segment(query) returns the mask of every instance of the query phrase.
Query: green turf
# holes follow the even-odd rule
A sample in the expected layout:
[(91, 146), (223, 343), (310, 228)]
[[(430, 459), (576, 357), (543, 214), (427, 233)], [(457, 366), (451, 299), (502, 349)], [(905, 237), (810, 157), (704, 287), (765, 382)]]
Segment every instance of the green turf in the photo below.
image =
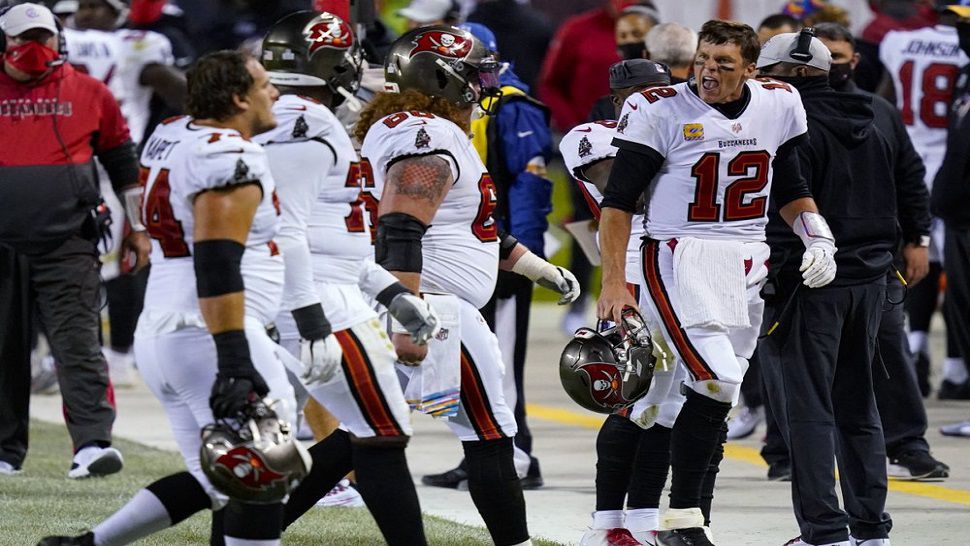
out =
[[(115, 443), (124, 453), (126, 466), (122, 473), (105, 478), (77, 481), (66, 478), (67, 464), (70, 458), (70, 444), (63, 426), (32, 421), (30, 452), (21, 475), (0, 478), (0, 546), (34, 545), (42, 536), (49, 534), (75, 534), (92, 527), (125, 503), (134, 492), (156, 479), (184, 468), (181, 458), (174, 453), (154, 449), (132, 442), (119, 440)], [(377, 528), (366, 509), (314, 509), (290, 528), (283, 537), (283, 545), (374, 545), (383, 543)], [(491, 545), (486, 530), (463, 525), (425, 515), (425, 526), (430, 544), (449, 545)], [(183, 545), (208, 543), (209, 513), (204, 512), (167, 531), (155, 535), (138, 543), (148, 545)], [(535, 544), (554, 545), (546, 540)]]

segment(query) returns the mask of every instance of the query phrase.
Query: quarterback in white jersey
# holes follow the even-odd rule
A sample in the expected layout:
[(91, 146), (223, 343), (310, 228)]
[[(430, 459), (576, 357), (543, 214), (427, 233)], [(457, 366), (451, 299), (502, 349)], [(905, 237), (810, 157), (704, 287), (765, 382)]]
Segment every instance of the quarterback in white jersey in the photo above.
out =
[[(638, 306), (625, 287), (626, 254), (632, 217), (638, 197), (646, 191), (645, 239), (642, 249), (642, 269), (648, 294), (646, 314), (662, 326), (671, 349), (690, 374), (686, 400), (671, 433), (671, 464), (673, 471), (669, 519), (678, 521), (676, 528), (659, 534), (661, 544), (678, 533), (701, 545), (712, 544), (703, 531), (704, 519), (700, 511), (703, 477), (716, 449), (726, 415), (739, 394), (739, 386), (756, 345), (764, 305), (758, 292), (767, 274), (768, 247), (764, 242), (769, 192), (807, 246), (802, 268), (808, 287), (822, 286), (834, 279), (834, 246), (803, 180), (799, 179), (793, 148), (807, 131), (806, 115), (796, 90), (775, 80), (753, 80), (760, 47), (755, 32), (745, 24), (710, 20), (701, 30), (694, 62), (694, 83), (651, 88), (628, 98), (620, 115), (614, 144), (619, 148), (604, 196), (600, 228), (603, 259), (603, 288), (598, 307), (599, 317), (619, 321), (623, 308)], [(773, 169), (780, 161), (787, 170), (794, 164), (794, 179), (772, 189)], [(778, 170), (786, 177), (791, 180), (793, 172)]]
[[(330, 13), (296, 12), (276, 22), (262, 42), (263, 64), (283, 94), (274, 106), (278, 127), (257, 137), (266, 149), (279, 190), (283, 210), (279, 240), (287, 268), (283, 307), (296, 319), (293, 325), (284, 312), (277, 321), (284, 342), (295, 337), (313, 340), (302, 317), (307, 306), (321, 304), (325, 307), (340, 357), (319, 376), (300, 376), (307, 391), (339, 419), (343, 426), (312, 448), (318, 475), (303, 482), (287, 503), (284, 526), (296, 519), (351, 470), (356, 471), (357, 486), (389, 544), (425, 544), (418, 499), (407, 466), (405, 450), (411, 431), (409, 412), (394, 366), (397, 356), (375, 313), (365, 298), (362, 287), (404, 322), (417, 317), (416, 341), (425, 344), (436, 331), (436, 319), (427, 303), (409, 292), (395, 277), (375, 264), (361, 204), (359, 162), (349, 136), (330, 109), (355, 88), (359, 66), (359, 48), (348, 24)], [(312, 340), (293, 353), (307, 361)]]
[[(934, 26), (913, 30), (888, 31), (880, 44), (879, 57), (886, 69), (886, 78), (880, 87), (880, 93), (895, 103), (900, 112), (914, 146), (925, 164), (927, 185), (931, 186), (945, 152), (947, 128), (947, 114), (953, 89), (960, 68), (970, 62), (970, 58), (960, 49), (957, 32), (953, 24), (938, 24)], [(948, 13), (941, 17), (956, 17)]]

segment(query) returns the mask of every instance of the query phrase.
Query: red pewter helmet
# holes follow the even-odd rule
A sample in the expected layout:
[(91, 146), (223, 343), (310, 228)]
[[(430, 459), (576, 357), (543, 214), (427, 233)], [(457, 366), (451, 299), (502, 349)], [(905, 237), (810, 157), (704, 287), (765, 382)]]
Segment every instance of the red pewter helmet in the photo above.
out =
[(231, 498), (250, 503), (267, 504), (280, 502), (309, 472), (311, 465), (311, 457), (301, 443), (290, 434), (289, 425), (278, 418), (271, 408), (261, 402), (247, 407), (240, 419), (230, 419), (218, 421), (203, 428), (200, 455), (202, 470), (216, 489)]
[(589, 328), (580, 328), (564, 349), (560, 358), (560, 379), (567, 394), (579, 405), (593, 412), (609, 414), (631, 406), (648, 392), (656, 363), (651, 337), (640, 315), (630, 308), (624, 313), (623, 324), (597, 332)]
[(497, 108), (498, 100), (501, 95), (500, 85), (498, 81), (499, 64), (492, 53), (468, 31), (445, 25), (435, 25), (411, 30), (398, 38), (392, 45), (385, 61), (385, 91), (398, 92), (413, 89), (430, 96), (443, 98), (458, 105), (477, 104)]
[(327, 86), (337, 100), (351, 96), (358, 90), (361, 74), (362, 50), (349, 25), (337, 16), (326, 12), (300, 11), (288, 15), (274, 23), (262, 42), (261, 62), (267, 71), (272, 84), (286, 86)]

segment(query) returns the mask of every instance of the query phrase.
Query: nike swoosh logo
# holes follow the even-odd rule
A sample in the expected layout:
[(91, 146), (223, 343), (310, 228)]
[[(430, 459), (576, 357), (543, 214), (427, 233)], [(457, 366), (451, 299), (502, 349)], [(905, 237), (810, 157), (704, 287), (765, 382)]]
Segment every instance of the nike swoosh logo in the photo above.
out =
[(517, 132), (518, 139), (519, 138), (524, 138), (534, 133), (534, 131), (530, 130), (528, 131)]
[(233, 150), (224, 150), (213, 153), (216, 154), (225, 154), (229, 153), (236, 154), (241, 154), (245, 152), (245, 150), (241, 149), (235, 149)]
[(631, 109), (635, 111), (637, 110), (639, 105), (634, 103), (628, 103), (628, 105)]
[(411, 123), (410, 126), (417, 125), (426, 125), (427, 123), (428, 122), (424, 120), (420, 120)]
[(586, 128), (582, 129), (577, 129), (577, 132), (584, 132), (588, 133), (592, 131), (592, 129), (590, 128)]
[(288, 107), (288, 109), (298, 111), (306, 111), (307, 109), (308, 108), (304, 105), (300, 105), (298, 106)]

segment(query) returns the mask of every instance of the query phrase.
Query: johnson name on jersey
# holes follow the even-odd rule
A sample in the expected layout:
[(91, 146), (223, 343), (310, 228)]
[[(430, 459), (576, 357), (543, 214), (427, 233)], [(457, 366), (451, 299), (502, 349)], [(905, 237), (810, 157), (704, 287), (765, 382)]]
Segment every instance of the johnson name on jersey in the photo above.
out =
[(187, 115), (161, 123), (147, 141), (141, 156), (142, 172), (141, 176), (145, 189), (143, 221), (152, 240), (152, 268), (145, 304), (148, 308), (177, 311), (192, 311), (198, 309), (192, 251), (194, 225), (193, 202), (198, 193), (239, 183), (258, 182), (262, 190), (262, 197), (251, 226), (242, 268), (246, 292), (247, 313), (270, 320), (275, 316), (282, 290), (284, 268), (272, 241), (277, 229), (278, 204), (276, 200), (275, 185), (262, 147), (245, 139), (235, 130), (197, 125)]
[(370, 127), (363, 142), (361, 171), (364, 176), (373, 176), (373, 195), (379, 200), (385, 181), (387, 170), (397, 159), (425, 155), (436, 155), (446, 160), (451, 167), (455, 182), (446, 195), (423, 238), (423, 256), (422, 291), (453, 293), (479, 308), (485, 305), (493, 292), (498, 270), (498, 226), (492, 216), (497, 200), (496, 187), (467, 136), (457, 125), (443, 118), (424, 112), (401, 112), (386, 116)]
[(764, 78), (745, 82), (750, 93), (749, 104), (737, 118), (730, 119), (700, 99), (687, 83), (649, 89), (631, 96), (625, 103), (616, 129), (618, 146), (647, 146), (665, 158), (663, 166), (647, 188), (646, 232), (652, 239), (665, 240), (678, 237), (723, 238), (749, 242), (764, 241), (767, 208), (772, 176), (772, 161), (778, 148), (784, 143), (807, 132), (806, 114), (797, 91), (788, 84)]
[(123, 79), (119, 74), (122, 62), (121, 45), (116, 34), (94, 30), (81, 30), (69, 28), (65, 28), (63, 32), (68, 55), (68, 62), (77, 69), (99, 80), (107, 86), (120, 105), (124, 104), (126, 94)]
[(947, 112), (957, 76), (961, 67), (970, 63), (970, 58), (961, 50), (956, 29), (950, 26), (939, 25), (908, 31), (889, 31), (880, 44), (879, 57), (892, 78), (896, 102), (915, 148), (922, 158), (926, 168), (926, 182), (931, 184), (942, 161), (946, 144)]

